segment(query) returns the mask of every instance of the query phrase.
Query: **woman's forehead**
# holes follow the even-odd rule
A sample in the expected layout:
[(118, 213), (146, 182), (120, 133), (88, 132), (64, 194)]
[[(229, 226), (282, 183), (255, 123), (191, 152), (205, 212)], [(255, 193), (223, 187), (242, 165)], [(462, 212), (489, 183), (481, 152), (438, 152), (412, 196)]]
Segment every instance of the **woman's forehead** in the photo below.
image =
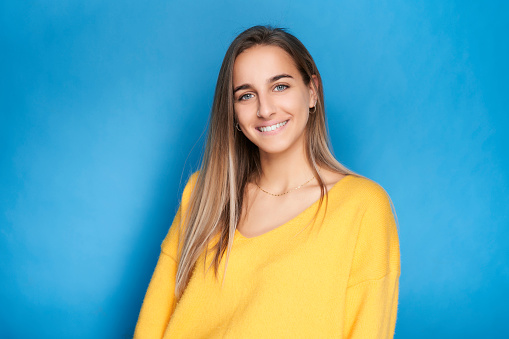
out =
[(295, 62), (287, 52), (278, 46), (266, 45), (260, 45), (249, 48), (238, 55), (235, 61), (233, 71), (233, 79), (234, 83), (241, 82), (249, 82), (266, 80), (278, 74), (285, 73), (294, 76), (299, 76), (300, 74), (295, 64)]

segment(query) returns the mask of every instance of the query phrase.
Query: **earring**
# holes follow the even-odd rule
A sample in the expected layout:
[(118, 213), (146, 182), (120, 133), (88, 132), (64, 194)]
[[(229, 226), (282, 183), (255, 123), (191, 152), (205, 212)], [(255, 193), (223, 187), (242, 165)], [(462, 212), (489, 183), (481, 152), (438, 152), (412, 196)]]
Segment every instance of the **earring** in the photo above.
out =
[(257, 114), (257, 117), (261, 118), (260, 114), (259, 116), (260, 111), (258, 109), (256, 116)]
[(309, 114), (314, 114), (316, 111), (316, 106), (317, 102), (315, 102), (315, 105), (311, 108), (309, 110)]
[(235, 126), (238, 131), (242, 131), (240, 127), (238, 121), (235, 125)]

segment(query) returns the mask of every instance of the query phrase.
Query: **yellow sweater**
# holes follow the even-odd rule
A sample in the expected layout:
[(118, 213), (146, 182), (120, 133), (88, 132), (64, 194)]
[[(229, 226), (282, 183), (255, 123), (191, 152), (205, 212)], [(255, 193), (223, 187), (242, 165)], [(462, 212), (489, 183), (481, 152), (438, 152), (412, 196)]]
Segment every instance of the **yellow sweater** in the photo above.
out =
[[(387, 194), (379, 185), (368, 179), (348, 175), (330, 189), (327, 212), (322, 224), (314, 223), (299, 233), (315, 214), (317, 202), (290, 221), (269, 232), (253, 238), (246, 238), (236, 232), (223, 287), (221, 287), (224, 257), (216, 280), (213, 269), (204, 272), (203, 255), (199, 259), (189, 283), (180, 301), (176, 305), (174, 297), (177, 249), (176, 227), (172, 227), (161, 246), (162, 250), (143, 303), (134, 335), (136, 339), (178, 338), (392, 338), (396, 321), (400, 268), (399, 245), (397, 230)], [(195, 173), (186, 186), (173, 226), (179, 222), (182, 210), (186, 208), (197, 177)], [(325, 207), (323, 203), (317, 220), (323, 220)]]

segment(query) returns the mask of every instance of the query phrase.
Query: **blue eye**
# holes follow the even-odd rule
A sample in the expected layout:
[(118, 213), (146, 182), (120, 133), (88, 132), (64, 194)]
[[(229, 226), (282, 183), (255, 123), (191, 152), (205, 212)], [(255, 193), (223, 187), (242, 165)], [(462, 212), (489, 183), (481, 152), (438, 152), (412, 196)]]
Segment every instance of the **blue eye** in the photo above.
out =
[(276, 91), (283, 91), (290, 86), (284, 85), (277, 85), (275, 88)]
[(241, 96), (240, 96), (238, 100), (240, 101), (247, 100), (251, 98), (252, 98), (253, 94), (249, 93), (248, 93), (246, 94), (245, 94)]

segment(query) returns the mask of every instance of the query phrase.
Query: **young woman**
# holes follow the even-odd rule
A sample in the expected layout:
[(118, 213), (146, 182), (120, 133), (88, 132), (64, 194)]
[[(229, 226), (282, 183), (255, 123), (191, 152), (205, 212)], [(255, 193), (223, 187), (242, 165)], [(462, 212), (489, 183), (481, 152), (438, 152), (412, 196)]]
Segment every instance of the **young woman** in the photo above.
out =
[(257, 26), (242, 32), (233, 42), (227, 51), (218, 77), (205, 153), (200, 171), (192, 175), (184, 190), (179, 210), (161, 247), (161, 253), (142, 306), (135, 332), (135, 338), (388, 338), (393, 336), (396, 320), (400, 266), (398, 234), (389, 198), (379, 185), (346, 169), (331, 155), (326, 129), (322, 82), (314, 61), (299, 39), (281, 29)]

